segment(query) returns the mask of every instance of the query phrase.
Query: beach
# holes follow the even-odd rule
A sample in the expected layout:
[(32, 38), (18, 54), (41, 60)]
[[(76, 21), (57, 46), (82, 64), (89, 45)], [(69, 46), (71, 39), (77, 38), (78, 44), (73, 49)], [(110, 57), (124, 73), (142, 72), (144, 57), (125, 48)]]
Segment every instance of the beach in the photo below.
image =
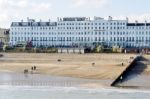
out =
[[(150, 95), (149, 94), (149, 86), (148, 81), (146, 86), (142, 86), (147, 83), (143, 83), (141, 79), (142, 79), (146, 82), (147, 80), (142, 76), (146, 74), (148, 78), (150, 70), (148, 66), (150, 57), (149, 55), (145, 56), (144, 55), (145, 59), (137, 62), (141, 62), (148, 65), (145, 66), (147, 67), (143, 67), (143, 64), (136, 64), (136, 67), (141, 66), (143, 71), (139, 74), (140, 76), (135, 75), (135, 77), (129, 75), (129, 78), (133, 78), (127, 80), (119, 85), (122, 87), (112, 87), (110, 86), (113, 81), (125, 70), (137, 55), (135, 54), (49, 54), (37, 53), (39, 54), (31, 53), (0, 53), (4, 55), (0, 59), (0, 98), (3, 99), (49, 99), (96, 99), (103, 96), (103, 99), (115, 99), (119, 97), (119, 99), (134, 99), (132, 98), (139, 99), (149, 99)], [(37, 68), (34, 72), (31, 68), (32, 66), (36, 66)], [(24, 74), (24, 69), (28, 69), (30, 71)], [(137, 87), (138, 83), (139, 84), (142, 88)]]
[[(76, 80), (76, 82), (83, 81), (84, 84), (80, 84), (77, 86), (92, 87), (110, 87), (111, 83), (119, 76), (130, 63), (133, 59), (130, 58), (132, 57), (136, 57), (136, 55), (134, 54), (56, 54), (38, 53), (0, 53), (4, 55), (0, 59), (0, 71), (5, 73), (19, 73), (24, 75), (24, 70), (27, 69), (29, 70), (29, 75), (37, 75), (35, 74), (41, 75), (59, 77), (68, 77), (77, 79), (81, 79), (83, 80)], [(84, 79), (87, 79), (87, 81), (93, 80), (93, 83), (84, 83)], [(32, 65), (37, 67), (36, 71), (31, 70)], [(95, 83), (97, 82), (94, 80), (99, 80), (99, 83)], [(32, 81), (36, 80), (33, 76)], [(15, 78), (15, 76), (14, 76), (10, 78)], [(60, 60), (62, 61), (57, 61)], [(51, 78), (46, 78), (49, 79)]]

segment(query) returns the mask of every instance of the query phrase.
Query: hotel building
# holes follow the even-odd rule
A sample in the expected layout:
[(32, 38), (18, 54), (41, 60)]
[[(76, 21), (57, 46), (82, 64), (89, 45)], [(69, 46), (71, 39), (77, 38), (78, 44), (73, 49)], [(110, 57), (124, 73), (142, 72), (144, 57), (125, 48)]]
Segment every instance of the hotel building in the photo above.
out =
[(64, 18), (59, 18), (58, 17), (57, 22), (51, 22), (50, 20), (47, 22), (43, 22), (41, 21), (37, 22), (33, 19), (27, 19), (27, 22), (22, 21), (20, 22), (12, 22), (10, 30), (10, 45), (14, 45), (19, 44), (23, 42), (28, 42), (32, 41), (32, 42), (34, 46), (45, 46), (66, 47), (79, 47), (92, 46), (96, 44), (103, 44), (103, 45), (112, 47), (113, 46), (118, 46), (126, 48), (129, 47), (142, 47), (150, 47), (150, 23), (145, 22), (143, 23), (138, 23), (137, 21), (134, 23), (129, 23), (127, 17), (126, 20), (113, 20), (112, 17), (109, 17), (108, 20), (99, 17), (95, 17), (92, 19), (84, 17), (66, 17)]

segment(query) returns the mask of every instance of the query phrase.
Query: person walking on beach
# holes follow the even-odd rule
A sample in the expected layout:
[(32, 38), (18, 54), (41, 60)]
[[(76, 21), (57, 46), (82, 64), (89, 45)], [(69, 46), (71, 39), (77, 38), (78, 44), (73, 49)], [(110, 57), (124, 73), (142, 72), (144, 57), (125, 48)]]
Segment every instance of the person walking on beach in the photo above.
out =
[(36, 70), (36, 66), (34, 66), (34, 70)]

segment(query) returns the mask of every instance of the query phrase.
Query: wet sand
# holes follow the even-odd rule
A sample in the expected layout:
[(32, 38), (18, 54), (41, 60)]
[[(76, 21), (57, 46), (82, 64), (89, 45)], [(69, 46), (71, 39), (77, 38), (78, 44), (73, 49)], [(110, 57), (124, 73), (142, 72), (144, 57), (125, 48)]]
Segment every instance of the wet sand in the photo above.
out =
[(0, 85), (4, 85), (17, 86), (44, 86), (61, 87), (76, 87), (83, 88), (81, 87), (86, 88), (105, 88), (110, 87), (107, 85), (113, 81), (110, 80), (101, 80), (85, 79), (81, 78), (65, 77), (53, 76), (38, 74), (29, 74), (15, 73), (1, 72), (0, 75)]

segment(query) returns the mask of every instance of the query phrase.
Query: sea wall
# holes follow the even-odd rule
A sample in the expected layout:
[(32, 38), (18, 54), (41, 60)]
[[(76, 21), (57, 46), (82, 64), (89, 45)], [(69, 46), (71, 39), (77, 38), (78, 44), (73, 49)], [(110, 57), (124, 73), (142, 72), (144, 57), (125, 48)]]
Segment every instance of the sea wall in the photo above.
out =
[(138, 61), (143, 57), (141, 56), (137, 56), (134, 58), (130, 57), (131, 60), (129, 61), (130, 63), (124, 71), (112, 82), (111, 86), (117, 86), (117, 84), (122, 82), (125, 78), (127, 75), (128, 77), (128, 72), (130, 72), (135, 65), (137, 61)]

